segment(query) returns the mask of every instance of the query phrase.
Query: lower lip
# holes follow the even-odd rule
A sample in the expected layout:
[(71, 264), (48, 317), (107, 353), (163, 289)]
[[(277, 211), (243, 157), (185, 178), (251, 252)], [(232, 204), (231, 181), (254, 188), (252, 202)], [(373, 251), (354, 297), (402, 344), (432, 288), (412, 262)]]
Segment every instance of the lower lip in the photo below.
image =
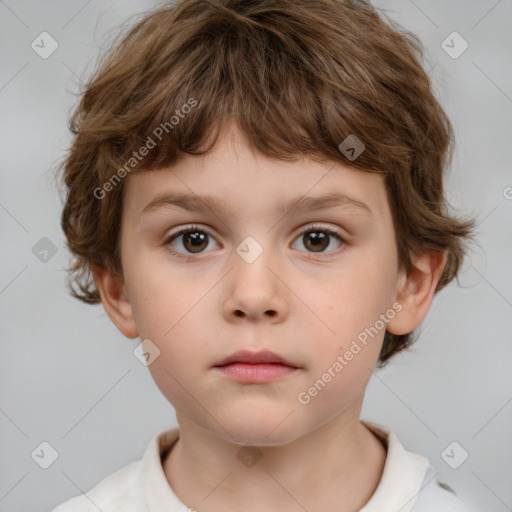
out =
[(229, 377), (242, 382), (255, 383), (265, 383), (285, 376), (294, 372), (298, 369), (281, 364), (253, 364), (235, 363), (229, 365), (215, 367)]

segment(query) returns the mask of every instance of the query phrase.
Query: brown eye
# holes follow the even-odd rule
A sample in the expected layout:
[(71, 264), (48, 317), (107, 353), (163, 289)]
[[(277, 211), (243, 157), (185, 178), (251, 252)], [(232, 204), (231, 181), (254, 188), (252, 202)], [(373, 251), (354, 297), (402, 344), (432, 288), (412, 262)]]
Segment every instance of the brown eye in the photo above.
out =
[(183, 245), (187, 251), (194, 253), (199, 253), (208, 245), (207, 240), (208, 235), (206, 233), (197, 231), (191, 232), (184, 232), (183, 239)]
[[(301, 233), (297, 240), (301, 241), (302, 244), (307, 252), (314, 253), (323, 253), (325, 252), (330, 253), (344, 243), (344, 239), (338, 234), (332, 231), (319, 226), (309, 228), (308, 230)], [(333, 238), (337, 240), (338, 244), (337, 246), (332, 247), (332, 240)], [(330, 248), (330, 250), (326, 249)]]
[(214, 241), (213, 237), (207, 232), (193, 226), (172, 235), (165, 241), (165, 245), (170, 245), (173, 251), (183, 256), (203, 253), (210, 243)]
[(303, 235), (303, 242), (305, 247), (315, 252), (322, 252), (328, 247), (329, 243), (329, 236), (322, 232), (310, 231)]

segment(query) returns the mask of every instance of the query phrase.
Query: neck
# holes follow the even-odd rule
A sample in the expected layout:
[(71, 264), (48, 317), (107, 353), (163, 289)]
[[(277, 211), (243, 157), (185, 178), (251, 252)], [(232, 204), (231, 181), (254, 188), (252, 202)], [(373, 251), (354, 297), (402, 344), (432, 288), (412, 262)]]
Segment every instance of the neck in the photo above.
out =
[(380, 481), (386, 458), (386, 449), (373, 433), (355, 417), (347, 419), (340, 416), (320, 428), (285, 445), (273, 446), (244, 447), (225, 440), (178, 414), (180, 437), (168, 454), (163, 464), (165, 475), (174, 492), (186, 505), (205, 512), (212, 510), (276, 511), (289, 510), (291, 506), (300, 506), (311, 512), (317, 510), (342, 512), (357, 511), (369, 501)]

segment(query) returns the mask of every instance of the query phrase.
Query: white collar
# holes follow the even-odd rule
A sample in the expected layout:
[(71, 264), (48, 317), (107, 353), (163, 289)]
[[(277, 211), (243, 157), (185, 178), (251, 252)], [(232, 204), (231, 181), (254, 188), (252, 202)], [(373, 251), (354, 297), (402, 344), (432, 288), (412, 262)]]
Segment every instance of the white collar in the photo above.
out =
[(406, 450), (393, 432), (388, 428), (378, 424), (361, 420), (372, 432), (382, 439), (387, 446), (387, 455), (383, 472), (377, 488), (369, 501), (359, 512), (381, 512), (385, 510), (394, 510), (402, 512), (410, 512), (417, 496), (421, 490), (422, 483), (429, 465), (429, 460), (418, 454)]

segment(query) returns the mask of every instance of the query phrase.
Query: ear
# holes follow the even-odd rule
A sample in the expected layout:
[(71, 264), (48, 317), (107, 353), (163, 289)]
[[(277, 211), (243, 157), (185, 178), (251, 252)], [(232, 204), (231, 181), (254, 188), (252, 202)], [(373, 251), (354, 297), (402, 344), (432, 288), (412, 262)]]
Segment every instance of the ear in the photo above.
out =
[(104, 268), (100, 266), (92, 265), (92, 273), (97, 287), (100, 293), (103, 305), (107, 314), (111, 320), (124, 335), (129, 338), (134, 338), (138, 336), (138, 331), (134, 319), (132, 306), (128, 299), (126, 288), (123, 279), (112, 271)]
[(413, 258), (413, 269), (407, 274), (404, 269), (399, 277), (395, 300), (402, 305), (402, 310), (386, 325), (386, 330), (392, 334), (398, 335), (410, 333), (419, 325), (426, 316), (431, 306), (435, 290), (447, 262), (447, 252), (443, 250), (428, 250)]

